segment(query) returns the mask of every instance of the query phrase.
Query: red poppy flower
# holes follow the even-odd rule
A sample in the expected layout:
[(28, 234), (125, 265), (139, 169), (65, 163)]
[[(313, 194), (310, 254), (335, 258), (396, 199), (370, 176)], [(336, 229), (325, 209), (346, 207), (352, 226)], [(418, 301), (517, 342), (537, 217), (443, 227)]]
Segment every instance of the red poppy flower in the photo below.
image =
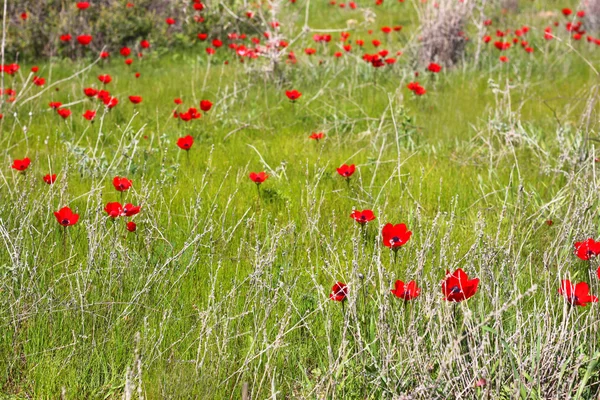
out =
[(317, 133), (313, 132), (309, 137), (310, 139), (318, 141), (324, 138), (325, 136), (326, 135), (322, 132)]
[(125, 216), (129, 216), (127, 217), (133, 216), (139, 213), (141, 208), (141, 206), (135, 206), (130, 203), (128, 203), (123, 206), (122, 214), (120, 215)]
[(31, 72), (36, 73), (39, 71), (39, 67), (38, 66), (34, 66), (31, 68)]
[(137, 228), (137, 225), (132, 221), (131, 221), (126, 224), (126, 229), (130, 232), (135, 232)]
[(214, 55), (215, 53), (215, 49), (211, 47), (210, 47), (205, 50), (208, 55)]
[(105, 51), (104, 51), (100, 53), (100, 58), (105, 59), (109, 57), (109, 53)]
[(137, 78), (138, 78), (142, 75), (138, 72), (136, 72), (134, 76)]
[(17, 159), (13, 160), (12, 168), (19, 171), (25, 171), (30, 165), (31, 160), (27, 157), (26, 157), (21, 160)]
[(98, 76), (98, 80), (105, 85), (110, 83), (112, 81), (112, 77), (110, 75), (106, 74), (102, 75), (100, 75)]
[(192, 136), (188, 135), (177, 140), (177, 146), (184, 150), (189, 150), (192, 146), (194, 142), (194, 140)]
[(338, 174), (348, 179), (354, 174), (355, 170), (355, 164), (349, 165), (344, 164), (338, 168), (337, 169)]
[(294, 89), (294, 90), (284, 92), (290, 101), (294, 102), (302, 96), (302, 93)]
[(208, 34), (206, 33), (199, 33), (197, 36), (199, 40), (204, 41), (208, 38)]
[(109, 217), (114, 219), (121, 216), (123, 212), (123, 208), (121, 204), (117, 202), (109, 202), (111, 203), (107, 203), (104, 210), (108, 215)]
[(419, 296), (420, 292), (420, 288), (418, 288), (416, 282), (413, 280), (407, 283), (405, 283), (400, 280), (396, 280), (395, 285), (395, 289), (391, 290), (391, 292), (393, 295), (406, 301), (412, 300)]
[(76, 5), (79, 10), (84, 10), (88, 8), (89, 8), (90, 4), (89, 2), (78, 2)]
[(572, 10), (568, 8), (564, 8), (562, 9), (562, 13), (564, 16), (568, 16), (572, 14)]
[(509, 58), (506, 56), (500, 56), (499, 59), (502, 63), (505, 63), (509, 61)]
[(447, 269), (445, 278), (442, 284), (442, 292), (444, 296), (444, 300), (447, 301), (459, 302), (470, 298), (477, 292), (479, 279), (477, 278), (469, 280), (468, 276), (463, 270), (459, 268), (454, 273), (450, 273)]
[(53, 212), (59, 224), (65, 227), (75, 225), (79, 219), (79, 215), (72, 212), (72, 210), (68, 207), (64, 207), (57, 212)]
[(77, 40), (81, 45), (86, 46), (90, 44), (93, 38), (91, 35), (83, 34), (85, 35), (79, 35), (77, 38)]
[(175, 24), (176, 20), (175, 22), (175, 19), (171, 18), (166, 18), (165, 22), (169, 25), (171, 25)]
[(598, 302), (598, 298), (595, 296), (589, 294), (589, 287), (587, 283), (583, 282), (577, 283), (575, 285), (568, 280), (562, 280), (561, 285), (559, 289), (559, 294), (565, 297), (568, 302), (572, 305), (576, 305), (585, 307), (589, 303), (593, 303)]
[(265, 181), (269, 176), (264, 172), (254, 173), (256, 172), (252, 172), (249, 174), (249, 178), (258, 185), (259, 185)]
[(181, 99), (180, 98), (176, 98), (175, 100), (174, 98), (174, 103), (178, 105), (181, 105), (183, 103)]
[(150, 44), (148, 40), (142, 40), (140, 43), (141, 48), (146, 49), (148, 49), (150, 46)]
[(51, 174), (53, 175), (47, 174), (43, 177), (43, 181), (49, 185), (51, 185), (55, 183), (57, 176), (56, 174)]
[(63, 119), (67, 119), (71, 114), (71, 110), (69, 109), (59, 108), (58, 110), (57, 108), (57, 112)]
[(600, 278), (600, 266), (599, 266), (596, 272), (597, 272), (597, 276), (599, 280)]
[(116, 176), (113, 180), (113, 184), (116, 190), (121, 192), (126, 191), (132, 186), (132, 181), (124, 177), (122, 177)]
[(62, 105), (62, 103), (60, 102), (50, 102), (49, 105), (49, 107), (53, 109), (57, 109), (61, 107)]
[(133, 62), (133, 60), (129, 58), (127, 59), (123, 62), (127, 65), (131, 65)]
[(110, 109), (114, 108), (118, 103), (119, 102), (117, 98), (115, 97), (106, 97), (105, 99), (104, 97), (103, 103)]
[(428, 67), (427, 68), (430, 72), (437, 73), (438, 73), (441, 71), (442, 67), (439, 65), (435, 63), (430, 63)]
[(381, 31), (386, 34), (388, 34), (392, 32), (392, 28), (389, 27), (389, 26), (385, 26), (381, 28)]
[(363, 225), (375, 219), (376, 218), (372, 210), (365, 210), (361, 211), (357, 210), (355, 210), (351, 213), (350, 217), (352, 218), (360, 224)]
[(346, 284), (341, 282), (336, 282), (333, 286), (331, 290), (330, 297), (331, 300), (341, 302), (345, 300), (346, 298), (348, 293), (348, 289)]
[(45, 78), (34, 76), (32, 80), (33, 84), (37, 86), (42, 86), (46, 84)]
[(412, 232), (407, 229), (406, 225), (402, 223), (395, 225), (388, 223), (383, 227), (382, 232), (383, 244), (393, 250), (397, 250), (408, 242), (411, 238)]
[(596, 242), (593, 238), (588, 238), (587, 240), (580, 242), (574, 243), (575, 253), (580, 259), (584, 260), (588, 260), (593, 257), (597, 257), (600, 253), (600, 241)]
[(96, 115), (96, 111), (91, 110), (87, 110), (83, 115), (84, 118), (90, 121), (93, 121)]
[(93, 88), (85, 88), (84, 90), (84, 94), (88, 97), (93, 97), (97, 95), (99, 91)]
[(28, 18), (28, 14), (25, 12), (21, 13), (20, 16), (21, 20), (26, 21)]
[(202, 100), (200, 103), (200, 107), (202, 111), (207, 112), (212, 108), (213, 104), (211, 101), (207, 100)]
[(129, 98), (130, 102), (134, 104), (138, 104), (142, 102), (142, 97), (140, 96), (129, 96)]
[(131, 49), (127, 47), (124, 47), (120, 49), (120, 53), (123, 57), (127, 57), (130, 56), (131, 52)]
[(60, 40), (64, 42), (69, 42), (72, 38), (73, 37), (69, 34), (64, 34), (60, 36)]

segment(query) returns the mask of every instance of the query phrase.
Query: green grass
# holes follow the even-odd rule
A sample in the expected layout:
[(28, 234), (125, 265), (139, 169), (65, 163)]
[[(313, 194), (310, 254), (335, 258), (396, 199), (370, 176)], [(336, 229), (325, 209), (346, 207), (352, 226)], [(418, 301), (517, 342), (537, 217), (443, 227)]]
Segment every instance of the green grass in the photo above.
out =
[[(403, 55), (394, 67), (376, 71), (362, 62), (325, 57), (322, 66), (296, 48), (299, 64), (284, 66), (284, 83), (260, 73), (261, 62), (224, 65), (220, 55), (209, 65), (201, 49), (173, 53), (157, 52), (128, 68), (116, 56), (26, 103), (4, 104), (0, 130), (5, 168), (1, 169), (0, 323), (0, 388), (11, 398), (120, 398), (139, 389), (145, 398), (240, 398), (243, 383), (248, 381), (252, 398), (397, 398), (406, 393), (418, 398), (500, 398), (597, 397), (598, 305), (571, 309), (557, 293), (562, 278), (589, 282), (594, 294), (600, 292), (594, 264), (581, 262), (572, 253), (573, 241), (597, 236), (598, 204), (594, 144), (597, 128), (598, 105), (585, 106), (599, 80), (583, 58), (598, 66), (599, 51), (580, 43), (581, 58), (561, 42), (543, 43), (537, 34), (536, 54), (511, 53), (511, 63), (500, 65), (495, 48), (484, 49), (480, 65), (471, 64), (472, 44), (468, 47), (466, 64), (438, 76), (414, 78), (410, 55)], [(442, 301), (440, 286), (445, 270), (460, 268), (481, 279), (479, 291), (469, 302), (453, 305)], [(91, 124), (80, 115), (100, 104), (84, 98), (83, 87), (96, 86), (99, 73), (110, 73), (114, 80), (107, 87), (121, 103)], [(127, 233), (124, 220), (109, 221), (102, 208), (110, 200), (142, 204), (137, 233)], [(395, 259), (381, 244), (380, 229), (387, 222), (407, 224), (414, 236)], [(212, 99), (215, 107), (200, 119), (185, 123), (171, 117), (176, 96), (195, 108), (201, 99)], [(57, 60), (37, 64), (51, 84), (78, 71), (86, 62)], [(396, 279), (417, 280), (423, 294), (408, 305), (388, 294)], [(387, 1), (373, 29), (389, 23), (406, 25), (406, 39), (416, 23), (414, 15), (395, 18)], [(52, 213), (67, 204), (81, 214), (81, 222), (63, 232)], [(336, 12), (315, 16), (312, 28), (338, 28), (355, 14)], [(328, 299), (330, 288), (338, 280), (350, 284), (349, 301), (343, 306)], [(362, 233), (349, 215), (353, 208), (373, 210), (377, 217)], [(536, 20), (537, 2), (513, 18), (543, 29), (546, 22)], [(115, 175), (132, 178), (134, 187), (121, 198), (110, 183)], [(46, 106), (51, 100), (71, 104), (72, 116), (64, 121)], [(334, 170), (343, 163), (358, 165), (349, 185)], [(10, 170), (11, 160), (28, 156), (33, 162), (25, 174)], [(405, 87), (416, 78), (429, 90), (425, 96), (416, 99)], [(188, 157), (174, 143), (188, 133), (196, 138)], [(257, 190), (247, 174), (264, 170), (272, 176)], [(289, 102), (283, 92), (294, 87), (304, 93), (298, 103)], [(56, 184), (48, 187), (40, 177), (51, 171), (59, 175)], [(325, 131), (326, 139), (318, 143), (308, 139), (310, 132)], [(144, 101), (136, 108), (126, 100), (128, 95), (141, 95)], [(474, 386), (479, 378), (487, 379), (487, 387)], [(580, 122), (589, 113), (591, 125)], [(42, 89), (34, 87), (24, 98)]]

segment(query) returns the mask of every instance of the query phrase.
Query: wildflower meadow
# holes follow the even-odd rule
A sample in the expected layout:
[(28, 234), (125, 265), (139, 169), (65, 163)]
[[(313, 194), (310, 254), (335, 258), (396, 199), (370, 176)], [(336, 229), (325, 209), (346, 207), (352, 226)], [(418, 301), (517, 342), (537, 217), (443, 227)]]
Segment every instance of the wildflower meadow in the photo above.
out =
[(266, 0), (2, 0), (0, 86), (0, 399), (600, 399), (600, 104), (600, 0)]

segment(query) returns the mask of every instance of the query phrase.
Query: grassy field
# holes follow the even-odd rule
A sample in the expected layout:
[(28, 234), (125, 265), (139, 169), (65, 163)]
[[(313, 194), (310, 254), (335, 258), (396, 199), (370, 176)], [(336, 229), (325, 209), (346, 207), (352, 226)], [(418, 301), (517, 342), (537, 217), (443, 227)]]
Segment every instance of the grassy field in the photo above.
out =
[[(512, 48), (505, 64), (491, 42), (483, 47), (477, 62), (472, 58), (481, 39), (472, 26), (464, 61), (435, 75), (416, 65), (411, 49), (416, 45), (418, 3), (386, 2), (380, 7), (369, 5), (377, 18), (351, 31), (351, 40), (381, 38), (381, 26), (403, 24), (403, 30), (382, 46), (402, 53), (395, 64), (378, 70), (361, 60), (358, 49), (337, 59), (339, 32), (325, 49), (307, 33), (291, 45), (299, 62), (281, 64), (281, 80), (264, 71), (262, 60), (237, 61), (227, 48), (208, 58), (202, 43), (185, 51), (153, 51), (126, 67), (116, 50), (110, 59), (24, 61), (16, 77), (4, 76), (4, 87), (19, 88), (15, 102), (3, 102), (0, 141), (5, 168), (0, 168), (0, 323), (0, 386), (3, 398), (241, 398), (245, 384), (251, 398), (361, 399), (562, 398), (594, 399), (600, 395), (599, 305), (571, 306), (558, 292), (562, 279), (588, 282), (592, 294), (600, 293), (595, 260), (583, 261), (574, 255), (573, 242), (598, 237), (599, 199), (596, 157), (600, 45), (572, 40), (556, 27), (557, 39), (543, 40), (543, 29), (555, 20), (565, 21), (559, 3), (536, 1), (508, 14), (490, 6), (491, 32), (529, 24), (533, 54)], [(477, 294), (462, 303), (444, 302), (441, 287), (446, 271), (461, 268), (480, 281)], [(310, 28), (344, 30), (348, 19), (360, 19), (365, 10), (342, 10), (322, 3), (310, 5)], [(412, 232), (411, 240), (396, 253), (383, 246), (381, 229), (387, 223), (405, 223)], [(285, 4), (280, 17), (283, 32), (289, 39), (299, 35), (307, 2)], [(112, 110), (82, 93), (85, 87), (101, 88), (97, 75), (110, 74), (114, 80), (105, 87), (120, 101)], [(396, 280), (416, 280), (422, 294), (408, 303), (390, 294)], [(131, 218), (110, 219), (103, 208), (111, 201), (141, 205), (140, 213)], [(200, 119), (185, 122), (172, 116), (207, 99), (214, 104)], [(81, 216), (76, 225), (62, 228), (53, 213), (66, 205)], [(353, 210), (371, 209), (377, 217), (362, 229), (350, 216)], [(328, 296), (337, 281), (348, 284), (347, 301), (335, 302)], [(118, 193), (111, 182), (116, 175), (132, 179), (132, 189)], [(35, 64), (48, 83), (41, 88), (31, 84), (30, 68)], [(342, 164), (356, 164), (356, 172), (348, 182), (335, 171)], [(64, 120), (47, 104), (57, 100), (73, 113)], [(10, 168), (14, 159), (31, 158), (31, 166), (23, 173)], [(190, 134), (195, 140), (189, 152), (176, 147), (177, 139)], [(247, 175), (264, 170), (270, 177), (258, 188)], [(428, 92), (416, 97), (405, 86), (418, 80)], [(295, 88), (303, 94), (296, 102), (289, 101), (284, 92)], [(93, 123), (80, 116), (87, 110), (98, 110)], [(53, 186), (41, 180), (47, 173), (58, 174)], [(325, 132), (324, 140), (309, 140), (312, 132)], [(138, 106), (126, 100), (131, 95), (143, 96)], [(128, 220), (138, 224), (135, 233), (125, 230)], [(309, 45), (318, 49), (316, 56), (303, 54)]]

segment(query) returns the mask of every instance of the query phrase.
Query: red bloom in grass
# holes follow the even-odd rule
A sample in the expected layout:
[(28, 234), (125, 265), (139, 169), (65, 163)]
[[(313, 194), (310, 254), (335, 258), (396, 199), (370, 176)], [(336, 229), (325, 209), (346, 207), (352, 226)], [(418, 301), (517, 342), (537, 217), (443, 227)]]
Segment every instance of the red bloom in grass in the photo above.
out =
[(223, 42), (222, 41), (218, 39), (214, 39), (212, 42), (213, 47), (218, 48), (220, 48), (223, 44)]
[(406, 301), (412, 300), (419, 296), (420, 292), (420, 288), (418, 288), (416, 282), (413, 280), (409, 282), (405, 283), (400, 280), (396, 280), (395, 285), (395, 289), (391, 290), (391, 292), (393, 295)]
[(150, 46), (150, 42), (147, 40), (142, 40), (140, 43), (141, 48), (146, 49), (148, 49)]
[(381, 28), (381, 31), (386, 34), (388, 34), (392, 32), (392, 28), (389, 27), (389, 26), (385, 26)]
[(91, 110), (87, 110), (83, 115), (84, 118), (90, 121), (93, 121), (96, 115), (96, 111)]
[(131, 65), (133, 62), (133, 60), (129, 58), (127, 59), (123, 62), (127, 65)]
[(124, 47), (120, 49), (120, 53), (123, 57), (127, 57), (130, 56), (131, 52), (131, 49), (127, 47)]
[(134, 104), (138, 104), (142, 102), (142, 97), (140, 96), (129, 96), (129, 98), (130, 102)]
[(355, 170), (355, 166), (354, 164), (350, 165), (344, 164), (338, 168), (337, 169), (338, 174), (348, 179), (354, 174)]
[(99, 91), (93, 88), (85, 88), (84, 90), (84, 94), (88, 97), (93, 97), (97, 95)]
[(503, 63), (509, 62), (509, 58), (506, 56), (501, 56), (500, 55), (499, 60)]
[(27, 157), (26, 157), (21, 160), (17, 159), (13, 160), (12, 168), (19, 171), (25, 171), (30, 165), (31, 160)]
[(58, 107), (57, 112), (63, 119), (67, 119), (71, 114), (71, 110), (69, 109), (59, 108)]
[(412, 232), (407, 229), (406, 225), (402, 223), (395, 225), (388, 223), (383, 227), (382, 231), (383, 245), (393, 250), (397, 250), (408, 242), (411, 238)]
[(496, 41), (494, 44), (494, 45), (498, 50), (503, 51), (508, 49), (511, 47), (511, 43), (510, 42), (506, 42)]
[(202, 111), (207, 112), (212, 108), (213, 104), (211, 101), (207, 100), (202, 100), (200, 103), (200, 107)]
[(189, 150), (192, 146), (194, 142), (194, 140), (192, 136), (188, 135), (177, 140), (177, 146), (184, 150)]
[(57, 212), (53, 212), (59, 224), (65, 227), (75, 225), (79, 219), (79, 215), (72, 212), (72, 210), (68, 207), (64, 207)]
[(572, 14), (572, 10), (569, 8), (563, 8), (562, 11), (562, 13), (564, 16), (568, 16)]
[(290, 101), (294, 102), (302, 96), (302, 93), (294, 89), (294, 90), (284, 92)]
[(20, 14), (20, 18), (24, 21), (26, 21), (28, 18), (28, 14), (25, 12), (24, 12)]
[(600, 278), (600, 265), (597, 270), (597, 276), (599, 280)]
[(110, 83), (112, 81), (112, 77), (110, 75), (106, 74), (102, 75), (100, 75), (98, 76), (98, 80), (105, 85)]
[(427, 68), (430, 72), (437, 73), (439, 73), (442, 69), (442, 67), (438, 64), (434, 63), (430, 63), (428, 67)]
[(175, 19), (171, 18), (166, 18), (165, 22), (169, 25), (171, 25), (175, 24), (176, 20), (175, 22)]
[(113, 184), (116, 190), (121, 192), (126, 191), (132, 186), (132, 181), (124, 177), (122, 177), (116, 176), (113, 180)]
[(210, 47), (205, 50), (208, 55), (214, 55), (215, 53), (215, 49), (211, 47)]
[(451, 273), (447, 270), (445, 279), (442, 283), (442, 292), (444, 296), (444, 300), (447, 301), (459, 302), (468, 299), (474, 295), (477, 291), (479, 280), (478, 278), (469, 280), (468, 275), (460, 268)]
[(204, 41), (208, 38), (208, 34), (206, 33), (199, 33), (197, 36), (199, 40)]
[(135, 232), (137, 228), (137, 225), (132, 221), (131, 221), (126, 224), (126, 229), (130, 232)]
[(91, 35), (83, 34), (85, 35), (79, 35), (77, 38), (77, 40), (81, 45), (86, 46), (90, 44), (93, 38)]
[(45, 78), (34, 76), (32, 80), (33, 84), (37, 85), (35, 86), (40, 86), (40, 87), (45, 85), (46, 81), (45, 82)]
[(379, 47), (381, 44), (382, 43), (378, 40), (372, 40), (372, 45), (375, 47)]
[(491, 40), (491, 36), (487, 35), (482, 38), (482, 39), (484, 43), (489, 43)]
[(69, 42), (72, 38), (73, 37), (69, 34), (64, 34), (60, 36), (60, 40), (64, 42)]
[(88, 8), (89, 8), (90, 4), (89, 2), (78, 2), (76, 5), (79, 10), (84, 10)]
[(318, 141), (324, 138), (325, 136), (326, 135), (322, 132), (317, 133), (313, 132), (309, 137), (310, 139)]
[(129, 216), (127, 217), (133, 216), (139, 213), (141, 208), (141, 206), (134, 206), (133, 204), (129, 203), (123, 206), (122, 214), (120, 215), (125, 216)]
[(116, 218), (121, 216), (123, 212), (123, 208), (121, 204), (117, 202), (111, 202), (106, 204), (105, 209), (104, 209), (110, 218)]
[(175, 98), (174, 101), (175, 104), (180, 105), (184, 102), (179, 98)]
[(412, 91), (415, 95), (420, 96), (424, 95), (426, 92), (425, 88), (420, 85), (419, 82), (412, 82), (407, 85), (407, 88)]
[(31, 68), (31, 72), (36, 73), (39, 71), (39, 67), (38, 66), (34, 66)]
[(50, 102), (49, 105), (49, 107), (53, 109), (57, 109), (61, 107), (62, 105), (62, 103), (60, 102)]
[(110, 56), (108, 52), (104, 51), (100, 53), (100, 58), (105, 59), (109, 58), (109, 56)]
[(265, 181), (269, 176), (264, 172), (254, 173), (256, 172), (252, 172), (249, 174), (249, 178), (258, 185), (259, 185)]
[(348, 294), (348, 289), (346, 284), (341, 282), (336, 282), (333, 286), (331, 290), (330, 297), (331, 300), (341, 302), (345, 300)]
[(103, 99), (103, 103), (110, 109), (114, 108), (118, 103), (119, 102), (117, 98), (108, 96), (109, 97), (107, 97)]
[(355, 210), (351, 213), (350, 217), (352, 218), (360, 224), (363, 225), (375, 219), (376, 218), (372, 210), (365, 210), (361, 211), (357, 210)]
[(586, 282), (582, 282), (575, 284), (572, 283), (568, 280), (562, 280), (561, 285), (559, 289), (559, 294), (565, 297), (568, 302), (572, 305), (576, 305), (585, 307), (589, 303), (593, 303), (598, 302), (598, 298), (595, 296), (589, 294), (589, 287)]
[(574, 243), (575, 253), (580, 259), (584, 260), (588, 260), (593, 257), (597, 257), (600, 253), (600, 241), (596, 242), (593, 238), (588, 238), (587, 240), (580, 242)]
[(51, 185), (55, 183), (57, 176), (56, 174), (47, 174), (43, 177), (43, 181), (49, 185)]

